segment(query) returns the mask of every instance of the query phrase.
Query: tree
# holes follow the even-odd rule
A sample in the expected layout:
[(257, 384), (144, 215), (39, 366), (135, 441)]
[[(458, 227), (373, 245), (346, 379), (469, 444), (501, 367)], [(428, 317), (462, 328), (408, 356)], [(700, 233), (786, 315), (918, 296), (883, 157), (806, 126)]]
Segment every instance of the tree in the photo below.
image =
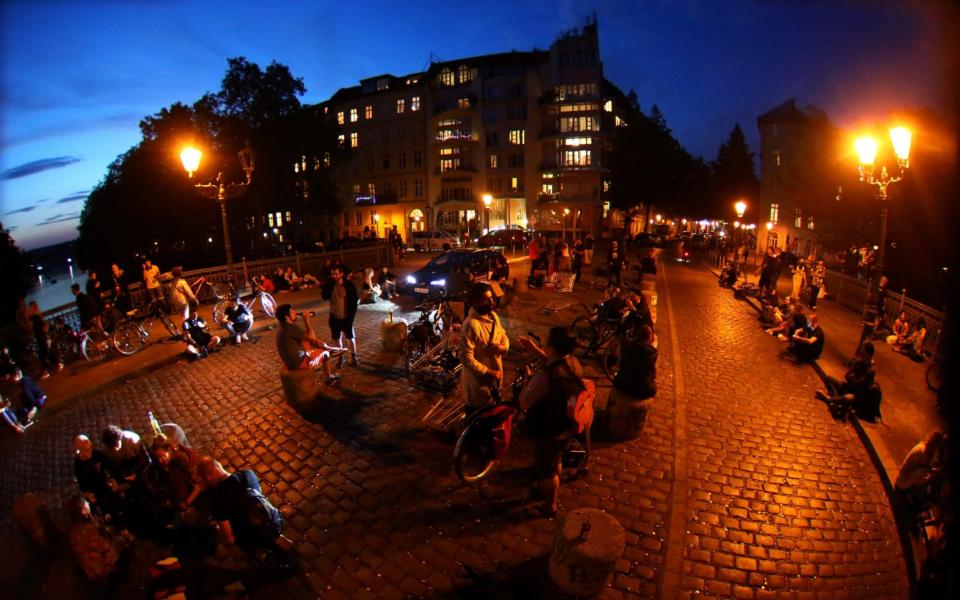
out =
[(736, 124), (726, 140), (719, 148), (716, 160), (712, 164), (711, 207), (715, 216), (725, 218), (731, 215), (733, 203), (739, 199), (745, 199), (754, 210), (758, 209), (759, 195), (759, 182), (754, 171), (753, 153), (749, 149), (745, 136), (738, 123)]
[(3, 273), (4, 288), (0, 302), (0, 324), (10, 324), (14, 319), (19, 300), (25, 296), (30, 286), (27, 262), (25, 256), (17, 246), (9, 231), (0, 224), (0, 273)]

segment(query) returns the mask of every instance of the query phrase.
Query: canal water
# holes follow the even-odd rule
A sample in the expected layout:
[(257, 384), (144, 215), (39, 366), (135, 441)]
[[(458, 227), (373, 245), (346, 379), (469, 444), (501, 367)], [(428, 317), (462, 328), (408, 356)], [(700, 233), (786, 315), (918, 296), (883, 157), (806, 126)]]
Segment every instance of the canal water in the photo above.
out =
[(38, 278), (33, 288), (29, 290), (26, 296), (26, 302), (36, 301), (43, 312), (75, 301), (71, 289), (73, 283), (79, 283), (83, 291), (88, 278), (86, 272), (76, 269), (62, 269), (60, 270), (44, 271), (42, 277)]

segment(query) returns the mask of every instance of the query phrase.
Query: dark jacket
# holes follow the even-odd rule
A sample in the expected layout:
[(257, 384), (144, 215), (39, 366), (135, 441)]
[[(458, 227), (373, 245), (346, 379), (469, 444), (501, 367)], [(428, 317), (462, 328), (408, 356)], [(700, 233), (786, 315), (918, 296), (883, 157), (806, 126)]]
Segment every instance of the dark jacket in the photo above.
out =
[(618, 391), (637, 399), (645, 399), (656, 395), (656, 364), (658, 357), (658, 350), (650, 345), (635, 341), (628, 341), (624, 340), (621, 347), (619, 370), (613, 380), (613, 385)]
[(80, 319), (81, 327), (85, 328), (89, 327), (92, 319), (98, 314), (98, 310), (97, 306), (86, 293), (81, 292), (76, 295), (75, 300)]
[[(356, 287), (352, 281), (344, 276), (343, 283), (346, 292), (345, 301), (345, 311), (347, 320), (355, 317), (359, 303), (359, 296)], [(321, 291), (321, 296), (323, 300), (330, 300), (335, 281), (328, 279), (324, 284)]]

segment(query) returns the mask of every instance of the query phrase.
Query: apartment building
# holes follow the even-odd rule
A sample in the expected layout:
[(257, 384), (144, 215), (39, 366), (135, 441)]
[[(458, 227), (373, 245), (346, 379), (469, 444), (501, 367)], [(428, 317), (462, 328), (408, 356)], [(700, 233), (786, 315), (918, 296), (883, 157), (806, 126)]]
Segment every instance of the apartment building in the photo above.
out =
[(510, 52), (431, 63), (427, 71), (399, 77), (387, 74), (362, 80), (359, 86), (341, 89), (317, 110), (336, 124), (340, 144), (351, 151), (348, 163), (334, 167), (345, 208), (331, 235), (362, 235), (365, 230), (374, 230), (381, 236), (395, 226), (406, 240), (415, 230), (434, 229), (475, 236), (486, 230), (506, 227), (531, 228), (549, 233), (600, 232), (608, 187), (606, 163), (613, 127), (626, 125), (617, 112), (626, 105), (622, 92), (603, 77), (596, 20), (583, 26), (559, 36), (547, 51)]

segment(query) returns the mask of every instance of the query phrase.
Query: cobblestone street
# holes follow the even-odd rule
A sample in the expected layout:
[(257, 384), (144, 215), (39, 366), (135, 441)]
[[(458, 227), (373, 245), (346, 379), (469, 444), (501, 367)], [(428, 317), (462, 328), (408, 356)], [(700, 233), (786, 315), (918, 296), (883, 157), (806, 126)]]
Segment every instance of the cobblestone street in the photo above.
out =
[[(518, 440), (492, 482), (481, 490), (458, 483), (451, 467), (452, 441), (424, 426), (421, 419), (434, 397), (411, 387), (403, 376), (401, 355), (380, 351), (379, 328), (389, 304), (362, 306), (357, 321), (361, 368), (344, 368), (340, 392), (308, 413), (300, 414), (287, 403), (280, 388), (273, 331), (263, 331), (254, 342), (226, 349), (197, 363), (180, 362), (84, 397), (43, 420), (25, 436), (0, 440), (0, 507), (0, 562), (18, 568), (29, 559), (26, 540), (9, 519), (9, 507), (20, 494), (37, 490), (55, 508), (76, 491), (72, 473), (72, 437), (81, 431), (96, 435), (109, 422), (146, 433), (148, 409), (183, 426), (195, 448), (221, 460), (228, 469), (253, 468), (263, 480), (264, 490), (287, 517), (287, 532), (304, 564), (302, 574), (259, 590), (257, 598), (388, 598), (446, 596), (454, 592), (486, 598), (495, 590), (538, 585), (554, 533), (555, 520), (531, 519), (525, 509), (525, 468), (532, 456), (529, 441)], [(752, 313), (700, 266), (668, 263), (658, 277), (658, 390), (639, 440), (621, 443), (596, 442), (588, 477), (561, 487), (561, 511), (592, 506), (614, 515), (627, 531), (627, 547), (604, 598), (685, 596), (756, 598), (817, 597), (906, 598), (907, 578), (892, 515), (875, 469), (849, 424), (835, 422), (812, 394), (819, 382), (812, 370), (780, 360), (778, 340), (764, 335)], [(522, 294), (501, 312), (511, 337), (573, 321), (577, 305), (550, 315), (538, 310), (554, 297), (545, 291)], [(318, 304), (317, 331), (326, 335), (326, 309)], [(4, 569), (0, 582), (9, 591), (17, 569)], [(599, 292), (580, 289), (572, 301), (591, 301)]]

